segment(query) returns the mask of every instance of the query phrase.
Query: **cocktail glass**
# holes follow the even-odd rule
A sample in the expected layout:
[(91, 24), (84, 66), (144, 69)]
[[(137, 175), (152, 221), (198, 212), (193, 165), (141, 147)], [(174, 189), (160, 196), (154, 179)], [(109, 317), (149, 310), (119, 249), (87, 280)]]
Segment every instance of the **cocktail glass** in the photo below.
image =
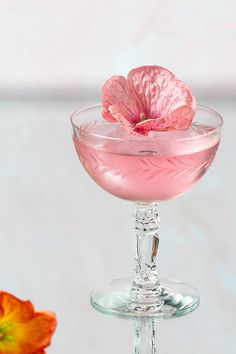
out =
[(102, 188), (115, 196), (135, 203), (134, 216), (134, 227), (136, 234), (136, 245), (135, 268), (133, 279), (118, 279), (102, 289), (93, 291), (91, 295), (91, 303), (99, 311), (123, 317), (152, 316), (158, 318), (175, 317), (184, 315), (194, 310), (199, 304), (199, 292), (193, 287), (180, 281), (158, 278), (156, 266), (156, 259), (159, 242), (159, 218), (158, 203), (175, 197), (184, 193), (193, 187), (209, 168), (215, 156), (220, 140), (221, 129), (223, 121), (220, 115), (211, 109), (198, 105), (192, 124), (188, 129), (167, 131), (150, 132), (148, 137), (131, 134), (118, 124), (105, 121), (101, 114), (102, 105), (95, 105), (73, 113), (71, 119), (73, 130), (73, 140), (79, 158), (83, 166), (92, 179)]

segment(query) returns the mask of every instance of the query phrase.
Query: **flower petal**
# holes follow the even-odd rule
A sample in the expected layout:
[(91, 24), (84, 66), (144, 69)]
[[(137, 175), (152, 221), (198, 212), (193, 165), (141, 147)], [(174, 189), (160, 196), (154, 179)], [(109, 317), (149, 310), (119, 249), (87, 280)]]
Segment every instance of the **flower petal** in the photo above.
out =
[[(147, 119), (151, 119), (164, 118), (171, 115), (172, 112), (185, 105), (185, 108), (182, 113), (185, 111), (186, 128), (190, 125), (192, 119), (196, 108), (196, 102), (194, 97), (188, 88), (182, 81), (175, 79), (175, 76), (168, 70), (159, 66), (144, 66), (139, 68), (131, 70), (128, 76), (128, 81), (134, 88), (141, 100), (145, 109), (144, 113)], [(182, 116), (175, 114), (175, 118), (172, 122), (171, 129), (178, 129), (178, 126), (182, 126), (182, 123), (177, 123), (177, 118)], [(159, 130), (159, 122), (155, 125), (149, 125), (155, 127), (155, 130)], [(189, 107), (188, 114), (187, 113), (187, 107)], [(165, 129), (169, 128), (168, 127), (167, 123)], [(175, 120), (176, 126), (173, 124)]]
[(171, 82), (176, 78), (171, 72), (164, 68), (159, 66), (143, 66), (138, 68), (131, 70), (128, 75), (128, 81), (134, 88), (137, 94), (141, 100), (144, 108), (144, 115), (148, 118), (159, 118), (161, 115), (161, 111), (160, 104), (162, 97), (163, 93), (165, 93), (168, 88), (170, 82)]
[[(114, 76), (107, 80), (103, 87), (102, 92), (102, 100), (103, 110), (102, 114), (104, 118), (112, 122), (118, 120), (112, 115), (111, 111), (111, 107), (115, 104), (116, 110), (127, 120), (132, 123), (135, 123), (139, 121), (140, 114), (142, 110), (142, 105), (135, 91), (132, 86), (130, 86), (128, 82), (124, 77), (120, 76)], [(113, 110), (114, 113), (114, 107)]]
[(1, 334), (0, 343), (0, 354), (43, 354), (44, 350), (43, 349), (49, 345), (51, 338), (56, 326), (56, 318), (54, 314), (50, 312), (35, 312), (32, 303), (29, 301), (22, 301), (10, 294), (2, 291), (0, 291), (0, 330)]
[(160, 118), (158, 119), (147, 119), (137, 124), (136, 125), (134, 131), (140, 135), (148, 135), (148, 132), (151, 131), (161, 131), (166, 130), (165, 121), (164, 119)]
[(161, 131), (172, 130), (176, 129), (177, 130), (184, 129), (188, 128), (192, 120), (192, 118), (194, 114), (194, 110), (190, 107), (186, 105), (176, 109), (175, 111), (171, 112), (168, 116), (164, 118), (154, 119), (148, 119), (144, 121), (137, 124), (136, 125), (134, 130), (135, 132), (143, 135), (147, 135), (149, 131)]
[(36, 312), (33, 318), (29, 321), (18, 326), (15, 326), (11, 333), (14, 338), (16, 338), (16, 343), (19, 353), (39, 353), (50, 344), (52, 334), (55, 330), (56, 326), (56, 318), (54, 314), (50, 312)]
[(137, 133), (135, 131), (135, 124), (130, 123), (120, 112), (119, 114), (119, 107), (117, 105), (113, 105), (110, 107), (110, 111), (112, 115), (115, 119), (118, 122), (128, 131), (133, 134), (137, 135), (141, 135)]
[(29, 301), (22, 301), (12, 295), (5, 292), (0, 292), (0, 309), (1, 307), (0, 316), (0, 325), (3, 319), (5, 323), (7, 321), (20, 322), (25, 322), (32, 318), (34, 314), (34, 308), (31, 302)]
[(178, 108), (172, 112), (166, 117), (165, 118), (165, 122), (166, 128), (171, 129), (187, 129), (191, 123), (192, 120), (195, 113), (195, 110), (191, 107), (186, 105)]

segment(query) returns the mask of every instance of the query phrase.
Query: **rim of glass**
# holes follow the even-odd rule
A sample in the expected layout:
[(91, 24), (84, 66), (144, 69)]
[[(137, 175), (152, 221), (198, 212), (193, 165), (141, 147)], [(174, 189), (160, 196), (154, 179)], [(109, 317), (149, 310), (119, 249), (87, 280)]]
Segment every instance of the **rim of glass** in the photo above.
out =
[[(97, 104), (88, 105), (83, 107), (83, 108), (76, 110), (72, 113), (70, 117), (70, 121), (73, 127), (74, 128), (82, 132), (84, 134), (82, 135), (92, 136), (104, 139), (120, 141), (127, 141), (127, 138), (118, 138), (99, 134), (93, 133), (88, 133), (78, 125), (74, 121), (77, 116), (81, 113), (85, 113), (86, 111), (94, 109), (99, 107), (103, 107), (101, 103), (95, 103)], [(213, 129), (212, 129), (207, 132), (190, 137), (178, 138), (175, 140), (182, 141), (191, 140), (200, 138), (213, 134), (219, 129), (222, 127), (223, 123), (223, 119), (221, 115), (217, 112), (214, 110), (203, 105), (202, 105), (197, 104), (197, 108), (201, 109), (213, 115), (216, 119), (216, 123)], [(159, 134), (163, 135), (164, 134), (171, 134), (177, 131), (175, 130), (172, 130), (168, 131), (157, 131), (155, 136), (150, 136), (134, 135), (130, 134), (131, 137), (132, 135), (132, 141), (143, 141), (141, 140), (148, 141), (155, 140)], [(113, 124), (108, 122), (107, 122), (109, 124)]]

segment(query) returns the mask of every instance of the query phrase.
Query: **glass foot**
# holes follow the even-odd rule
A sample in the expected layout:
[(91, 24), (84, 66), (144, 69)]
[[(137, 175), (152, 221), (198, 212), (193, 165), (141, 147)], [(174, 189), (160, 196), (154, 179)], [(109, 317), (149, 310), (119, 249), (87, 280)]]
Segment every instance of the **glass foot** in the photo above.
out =
[(113, 315), (124, 318), (145, 317), (153, 317), (161, 319), (179, 317), (187, 314), (195, 310), (199, 306), (200, 299), (198, 291), (193, 287), (183, 282), (167, 279), (160, 278), (160, 285), (161, 283), (160, 293), (154, 298), (152, 297), (152, 302), (146, 301), (138, 304), (131, 302), (130, 296), (130, 292), (132, 281), (131, 279), (119, 279), (114, 281), (108, 286), (100, 291), (96, 290), (92, 292), (90, 300), (93, 307), (100, 312)]

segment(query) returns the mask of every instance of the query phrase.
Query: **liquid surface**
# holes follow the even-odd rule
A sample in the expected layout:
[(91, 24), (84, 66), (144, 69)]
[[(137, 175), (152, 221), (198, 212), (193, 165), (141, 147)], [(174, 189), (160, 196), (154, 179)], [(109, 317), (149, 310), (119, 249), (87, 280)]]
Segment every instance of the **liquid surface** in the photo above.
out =
[[(74, 136), (74, 142), (79, 159), (88, 173), (94, 181), (106, 191), (120, 198), (132, 201), (140, 201), (145, 202), (160, 201), (170, 199), (182, 194), (194, 186), (207, 170), (213, 160), (219, 144), (219, 138), (215, 135), (210, 133), (210, 128), (202, 126), (193, 126), (185, 131), (159, 132), (155, 138), (139, 139), (135, 136), (129, 137), (129, 141), (116, 139), (125, 139), (127, 134), (122, 128), (109, 124), (98, 123), (86, 127), (86, 135), (81, 134), (78, 138)], [(110, 137), (110, 139), (105, 139), (100, 137), (101, 135)], [(89, 135), (96, 131), (97, 136)]]

